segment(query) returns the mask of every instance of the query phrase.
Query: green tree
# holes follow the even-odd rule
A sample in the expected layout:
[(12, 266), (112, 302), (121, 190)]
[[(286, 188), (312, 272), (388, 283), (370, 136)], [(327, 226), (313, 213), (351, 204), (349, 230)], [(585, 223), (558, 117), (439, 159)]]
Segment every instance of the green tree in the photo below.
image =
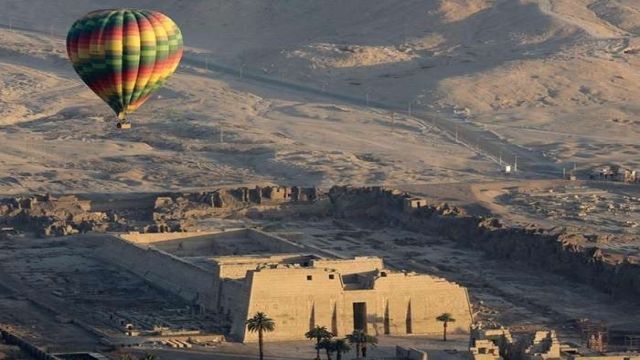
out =
[(346, 340), (344, 339), (338, 339), (333, 341), (332, 342), (332, 348), (335, 353), (336, 351), (336, 360), (342, 360), (342, 354), (343, 354), (350, 351), (351, 349)]
[(316, 340), (316, 346), (315, 346), (317, 353), (316, 360), (320, 360), (320, 352), (321, 348), (320, 345), (321, 341), (327, 339), (331, 339), (334, 335), (324, 326), (317, 326), (305, 333), (305, 338), (312, 340)]
[(361, 351), (362, 347), (368, 344), (372, 344), (373, 345), (377, 344), (377, 337), (366, 334), (363, 330), (354, 330), (352, 334), (347, 335), (347, 339), (349, 343), (356, 346), (356, 358), (360, 358)]
[(253, 333), (258, 332), (259, 350), (259, 359), (262, 360), (264, 359), (263, 348), (263, 334), (266, 332), (271, 332), (275, 330), (275, 322), (264, 313), (262, 312), (257, 312), (253, 317), (246, 320), (246, 323), (248, 331)]
[(442, 314), (435, 319), (438, 321), (443, 322), (443, 341), (447, 341), (447, 327), (449, 322), (454, 322), (457, 320), (449, 313), (444, 313)]
[(319, 349), (324, 349), (326, 352), (327, 360), (332, 360), (332, 355), (334, 351), (335, 353), (333, 342), (329, 339), (323, 339), (318, 345)]
[(132, 356), (129, 354), (124, 354), (120, 356), (120, 360), (134, 360), (133, 356)]

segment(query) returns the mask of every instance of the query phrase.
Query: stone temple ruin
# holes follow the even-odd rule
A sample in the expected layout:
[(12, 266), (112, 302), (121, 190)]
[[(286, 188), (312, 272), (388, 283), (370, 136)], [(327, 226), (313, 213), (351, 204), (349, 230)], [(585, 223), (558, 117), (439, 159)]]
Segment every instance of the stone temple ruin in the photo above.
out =
[(0, 237), (5, 237), (3, 229), (16, 229), (34, 233), (41, 237), (71, 235), (90, 232), (96, 233), (137, 231), (147, 233), (179, 232), (188, 231), (192, 225), (189, 220), (200, 218), (223, 216), (250, 206), (263, 205), (267, 206), (288, 203), (312, 203), (321, 196), (318, 189), (313, 187), (256, 186), (251, 188), (243, 187), (196, 192), (153, 194), (146, 194), (122, 202), (127, 204), (113, 208), (114, 203), (110, 202), (102, 206), (94, 206), (96, 202), (73, 195), (56, 196), (49, 194), (41, 194), (0, 198)]
[[(383, 187), (332, 187), (328, 192), (313, 188), (259, 186), (176, 193), (128, 194), (116, 199), (102, 195), (67, 196), (33, 195), (0, 199), (0, 238), (6, 238), (4, 270), (18, 281), (9, 292), (21, 295), (21, 285), (45, 294), (27, 292), (28, 300), (63, 316), (56, 317), (100, 331), (101, 343), (113, 347), (153, 343), (171, 347), (212, 346), (226, 339), (247, 342), (256, 341), (256, 335), (246, 332), (244, 321), (255, 312), (264, 311), (279, 324), (266, 341), (303, 340), (304, 333), (316, 325), (324, 326), (341, 337), (359, 328), (373, 335), (442, 335), (442, 325), (435, 318), (446, 311), (457, 320), (448, 327), (451, 332), (468, 332), (473, 321), (467, 289), (438, 277), (399, 270), (407, 268), (428, 273), (432, 268), (410, 264), (417, 252), (404, 250), (413, 247), (441, 249), (440, 239), (431, 239), (433, 233), (458, 246), (479, 250), (496, 259), (509, 259), (535, 268), (568, 275), (613, 295), (638, 298), (640, 291), (638, 258), (629, 256), (622, 259), (586, 236), (561, 230), (505, 225), (496, 219), (466, 214), (463, 209)], [(515, 350), (526, 360), (555, 358), (558, 343), (553, 332), (537, 333), (515, 342), (502, 329), (474, 338), (469, 348), (474, 358), (485, 360), (509, 358)], [(625, 344), (625, 349), (636, 349), (633, 330), (611, 334), (611, 345)], [(411, 233), (390, 237), (383, 241), (376, 236), (388, 229)], [(16, 252), (35, 254), (29, 261), (11, 261)], [(419, 353), (409, 348), (399, 352), (405, 359)], [(67, 308), (89, 312), (68, 315)], [(385, 257), (361, 257), (361, 253)], [(268, 233), (246, 226), (258, 226)], [(193, 229), (217, 229), (208, 232)], [(40, 239), (33, 235), (56, 238)], [(59, 327), (58, 318), (52, 326)]]
[(539, 330), (532, 333), (528, 333), (512, 336), (510, 330), (505, 328), (485, 329), (473, 326), (471, 333), (469, 350), (472, 360), (500, 360), (504, 359), (517, 360), (543, 360), (562, 359), (575, 360), (579, 359), (600, 360), (640, 360), (638, 353), (628, 351), (614, 352), (577, 348), (569, 343), (560, 343), (555, 330)]
[(459, 285), (428, 275), (391, 271), (385, 268), (382, 259), (375, 257), (357, 257), (353, 259), (334, 259), (315, 254), (314, 249), (306, 248), (281, 238), (251, 229), (241, 229), (215, 233), (155, 234), (131, 234), (111, 239), (104, 256), (187, 300), (203, 310), (215, 312), (227, 319), (231, 337), (246, 342), (257, 341), (257, 335), (245, 331), (245, 319), (251, 314), (261, 311), (267, 312), (279, 325), (268, 340), (303, 340), (305, 332), (315, 325), (325, 326), (337, 335), (346, 335), (356, 329), (362, 329), (376, 335), (439, 334), (443, 325), (435, 320), (443, 312), (452, 313), (457, 320), (454, 331), (467, 333), (471, 323), (471, 310), (467, 290)]
[(515, 341), (508, 329), (487, 329), (473, 328), (471, 332), (470, 348), (470, 352), (474, 360), (500, 360), (504, 358), (530, 360), (538, 360), (561, 359), (561, 345), (554, 330), (548, 331), (544, 330), (533, 333), (520, 336)]
[(46, 194), (26, 197), (20, 197), (0, 199), (0, 225), (3, 219), (7, 219), (5, 225), (12, 227), (29, 227), (35, 230), (38, 235), (45, 236), (58, 236), (69, 235), (89, 231), (106, 231), (110, 222), (112, 231), (116, 229), (116, 219), (110, 218), (108, 213), (91, 211), (91, 202), (87, 200), (82, 200), (73, 195), (69, 195), (57, 197)]

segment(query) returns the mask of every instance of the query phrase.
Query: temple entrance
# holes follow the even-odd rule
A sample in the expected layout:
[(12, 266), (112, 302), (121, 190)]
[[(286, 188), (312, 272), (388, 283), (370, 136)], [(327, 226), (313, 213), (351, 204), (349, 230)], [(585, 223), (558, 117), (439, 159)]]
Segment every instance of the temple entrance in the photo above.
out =
[(354, 328), (354, 330), (359, 330), (366, 331), (367, 325), (367, 320), (366, 303), (362, 302), (353, 303)]

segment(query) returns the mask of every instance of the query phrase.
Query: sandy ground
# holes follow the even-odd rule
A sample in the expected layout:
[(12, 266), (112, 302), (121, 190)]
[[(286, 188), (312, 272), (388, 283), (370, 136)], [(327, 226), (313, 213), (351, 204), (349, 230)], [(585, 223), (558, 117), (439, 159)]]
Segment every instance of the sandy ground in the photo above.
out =
[[(403, 187), (444, 201), (459, 202), (480, 213), (492, 212), (515, 222), (549, 222), (544, 211), (575, 211), (568, 215), (555, 213), (556, 220), (584, 226), (596, 220), (605, 225), (624, 228), (637, 223), (637, 210), (598, 208), (587, 217), (579, 216), (581, 204), (594, 198), (581, 189), (578, 198), (562, 195), (543, 204), (531, 199), (559, 184), (485, 183), (502, 177), (494, 161), (456, 142), (452, 137), (405, 114), (414, 111), (429, 111), (462, 123), (474, 124), (563, 166), (586, 168), (611, 161), (640, 169), (639, 121), (640, 5), (636, 0), (348, 0), (292, 2), (283, 0), (150, 1), (0, 0), (0, 194), (31, 192), (125, 192), (187, 189), (229, 184), (281, 183), (302, 185), (379, 184)], [(119, 6), (157, 8), (175, 19), (185, 32), (187, 59), (220, 65), (362, 99), (392, 103), (408, 111), (397, 114), (303, 94), (184, 64), (163, 90), (131, 118), (135, 127), (126, 133), (115, 130), (111, 110), (93, 95), (74, 73), (65, 56), (64, 36), (72, 21), (93, 9)], [(428, 252), (395, 242), (399, 232), (362, 233), (361, 229), (327, 231), (328, 224), (321, 222), (282, 230), (304, 233), (301, 241), (349, 255), (385, 255), (390, 265), (434, 273), (470, 286), (485, 318), (520, 328), (561, 325), (562, 320), (595, 316), (610, 319), (613, 323), (627, 321), (638, 304), (621, 304), (553, 275), (536, 273), (486, 259), (483, 255), (428, 237)], [(82, 340), (82, 347), (93, 347), (95, 340), (73, 325), (61, 325), (22, 299), (1, 293), (0, 305), (34, 315), (21, 317), (24, 326), (48, 331), (60, 327), (67, 334), (60, 342)], [(622, 196), (615, 204), (637, 201), (600, 187), (595, 199), (605, 204), (610, 197)], [(311, 347), (299, 342), (285, 350), (295, 356), (297, 352)], [(637, 244), (608, 244), (626, 251), (637, 251)], [(633, 224), (614, 224), (622, 215)], [(190, 358), (211, 357), (193, 353)], [(232, 350), (249, 353), (256, 349)]]
[(7, 55), (0, 57), (1, 74), (6, 84), (0, 93), (0, 98), (9, 105), (4, 108), (0, 128), (0, 142), (5, 145), (0, 158), (0, 193), (16, 193), (36, 191), (66, 192), (73, 191), (145, 191), (167, 189), (180, 189), (227, 184), (267, 182), (312, 185), (414, 182), (418, 183), (441, 182), (454, 177), (480, 178), (498, 170), (488, 159), (456, 143), (436, 129), (408, 117), (383, 111), (337, 104), (324, 99), (312, 99), (282, 90), (258, 87), (254, 84), (186, 66), (180, 69), (169, 85), (133, 117), (134, 129), (123, 133), (114, 128), (112, 114), (77, 78), (63, 56), (63, 39), (44, 34), (0, 28), (0, 47)]
[[(507, 140), (529, 148), (558, 163), (587, 167), (608, 161), (638, 167), (637, 85), (640, 56), (640, 5), (631, 0), (463, 0), (371, 2), (367, 0), (308, 2), (297, 4), (274, 0), (259, 5), (250, 1), (181, 2), (126, 1), (126, 6), (159, 8), (175, 19), (185, 32), (188, 59), (210, 62), (353, 96), (391, 102), (408, 110), (427, 110), (481, 126)], [(78, 79), (66, 61), (63, 38), (70, 23), (95, 7), (124, 6), (125, 1), (32, 1), (2, 0), (0, 19), (0, 115), (0, 142), (7, 145), (0, 158), (0, 192), (93, 190), (122, 191), (170, 189), (236, 182), (291, 182), (309, 184), (348, 183), (428, 183), (478, 179), (497, 176), (497, 166), (432, 129), (398, 114), (340, 104), (183, 66), (158, 98), (147, 104), (133, 119), (137, 127), (123, 135), (104, 122), (113, 116)]]

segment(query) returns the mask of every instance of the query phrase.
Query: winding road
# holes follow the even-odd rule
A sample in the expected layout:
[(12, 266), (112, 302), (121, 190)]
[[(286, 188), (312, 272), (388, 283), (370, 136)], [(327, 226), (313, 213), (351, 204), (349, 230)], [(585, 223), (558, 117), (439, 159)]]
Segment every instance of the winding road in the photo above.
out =
[(474, 151), (481, 153), (497, 163), (502, 159), (503, 163), (513, 164), (517, 162), (517, 170), (524, 176), (534, 178), (557, 178), (562, 176), (562, 166), (547, 158), (541, 152), (525, 148), (509, 142), (501, 138), (495, 133), (472, 123), (447, 117), (440, 113), (419, 108), (413, 108), (410, 114), (404, 104), (378, 101), (316, 88), (312, 86), (297, 83), (287, 80), (278, 79), (243, 68), (240, 69), (195, 58), (191, 55), (186, 55), (183, 59), (183, 64), (203, 70), (231, 76), (241, 81), (266, 85), (285, 90), (342, 102), (356, 106), (377, 109), (410, 115), (412, 119), (426, 127), (434, 126), (447, 133), (449, 137)]
[[(456, 119), (446, 116), (441, 113), (417, 107), (413, 108), (409, 115), (406, 104), (401, 104), (374, 100), (325, 90), (287, 80), (278, 79), (244, 68), (240, 69), (230, 66), (204, 60), (192, 54), (186, 54), (183, 59), (183, 65), (234, 77), (239, 81), (269, 86), (289, 91), (337, 101), (360, 107), (384, 110), (408, 115), (415, 121), (425, 127), (435, 126), (448, 135), (451, 139), (472, 150), (486, 156), (498, 164), (501, 158), (504, 163), (511, 164), (517, 163), (517, 169), (522, 176), (533, 178), (559, 178), (562, 174), (563, 166), (544, 156), (542, 152), (522, 147), (507, 141), (493, 132), (473, 123)], [(37, 32), (51, 36), (45, 32), (33, 29), (23, 29), (29, 31)]]

